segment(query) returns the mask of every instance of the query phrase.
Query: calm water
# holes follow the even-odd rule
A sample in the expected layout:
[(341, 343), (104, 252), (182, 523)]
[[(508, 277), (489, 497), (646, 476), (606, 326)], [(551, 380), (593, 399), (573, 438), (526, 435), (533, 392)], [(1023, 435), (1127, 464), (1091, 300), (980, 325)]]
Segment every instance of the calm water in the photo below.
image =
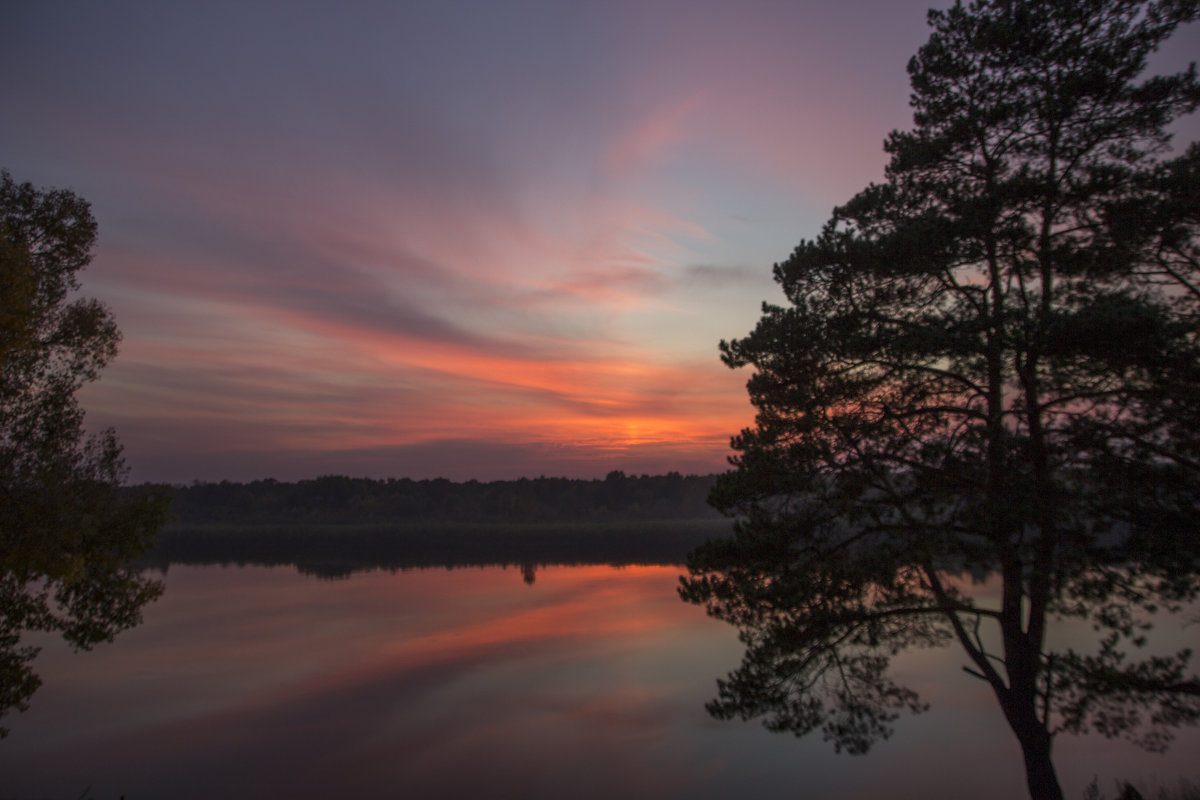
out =
[[(863, 757), (838, 756), (817, 737), (801, 740), (766, 732), (757, 724), (712, 721), (702, 709), (716, 681), (741, 660), (735, 631), (675, 596), (678, 568), (589, 566), (540, 568), (529, 586), (518, 569), (495, 568), (359, 573), (340, 581), (321, 581), (286, 567), (171, 567), (164, 597), (147, 611), (145, 624), (90, 653), (74, 654), (50, 641), (37, 664), (45, 683), (26, 714), (5, 718), (13, 733), (0, 744), (0, 797), (79, 798), (89, 786), (93, 798), (331, 798), (335, 797), (704, 798), (780, 797), (1011, 798), (1024, 796), (1019, 753), (983, 685), (960, 671), (961, 659), (951, 650), (910, 654), (896, 661), (898, 673), (935, 705), (927, 715), (902, 721), (895, 737)], [(1096, 737), (1060, 741), (1056, 754), (1068, 796), (1077, 797), (1095, 774), (1107, 790), (1113, 777), (1152, 778), (1171, 785), (1182, 775), (1196, 777), (1200, 736), (1185, 730), (1170, 754), (1160, 757)]]

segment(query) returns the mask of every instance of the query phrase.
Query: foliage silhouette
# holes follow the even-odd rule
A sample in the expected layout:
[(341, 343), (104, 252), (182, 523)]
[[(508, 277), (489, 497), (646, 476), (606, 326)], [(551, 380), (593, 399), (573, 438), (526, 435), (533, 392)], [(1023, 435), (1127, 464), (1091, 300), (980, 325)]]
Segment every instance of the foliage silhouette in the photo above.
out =
[(115, 356), (120, 336), (109, 311), (96, 300), (70, 297), (79, 287), (75, 274), (89, 263), (97, 229), (88, 204), (69, 191), (38, 191), (30, 183), (17, 184), (6, 171), (0, 173), (0, 675), (0, 717), (13, 709), (24, 710), (41, 681), (30, 667), (38, 648), (21, 644), (22, 635), (30, 630), (57, 631), (76, 648), (87, 649), (140, 621), (140, 609), (160, 593), (160, 585), (138, 574), (129, 561), (142, 554), (166, 519), (168, 492), (163, 486), (122, 491), (119, 484), (125, 474), (120, 447), (111, 429), (95, 436), (85, 436), (75, 392)]
[(292, 565), (303, 573), (325, 578), (342, 578), (361, 571), (447, 567), (513, 566), (535, 570), (538, 566), (594, 564), (625, 565), (682, 565), (688, 552), (711, 538), (727, 534), (730, 522), (719, 518), (703, 520), (662, 520), (619, 523), (461, 524), (384, 525), (380, 524), (281, 525), (172, 525), (160, 535), (158, 546), (137, 563), (166, 572), (172, 564)]
[(603, 481), (545, 477), (494, 482), (396, 479), (378, 480), (331, 475), (290, 483), (266, 479), (247, 483), (197, 483), (176, 488), (171, 508), (173, 516), (183, 524), (235, 523), (241, 525), (384, 523), (391, 525), (462, 523), (501, 524), (607, 522), (720, 518), (705, 501), (716, 477), (671, 474), (634, 476), (612, 470)]
[(291, 483), (266, 480), (243, 484), (226, 482), (177, 487), (171, 508), (175, 520), (159, 538), (158, 547), (139, 563), (164, 569), (171, 563), (293, 564), (303, 572), (337, 578), (359, 570), (496, 565), (583, 564), (682, 564), (689, 550), (728, 531), (729, 523), (705, 502), (716, 476), (649, 475), (633, 476), (614, 470), (602, 480), (548, 478), (456, 483), (447, 480), (357, 479), (332, 475)]
[[(1200, 146), (1171, 158), (1167, 125), (1200, 104), (1196, 70), (1141, 80), (1147, 58), (1178, 26), (1197, 17), (1197, 2), (1110, 0), (981, 0), (928, 15), (933, 34), (909, 64), (915, 128), (889, 135), (887, 177), (836, 209), (816, 241), (805, 241), (774, 271), (790, 305), (769, 306), (749, 337), (720, 345), (727, 365), (756, 369), (748, 384), (757, 424), (733, 439), (735, 470), (718, 480), (711, 502), (736, 520), (734, 536), (694, 552), (680, 594), (740, 628), (748, 649), (742, 666), (723, 681), (709, 711), (719, 717), (766, 717), (767, 727), (802, 735), (819, 728), (836, 748), (859, 754), (890, 733), (897, 714), (923, 710), (919, 696), (888, 678), (889, 658), (905, 648), (957, 642), (970, 671), (990, 687), (1021, 746), (1031, 797), (1062, 798), (1050, 751), (1058, 732), (1127, 735), (1149, 748), (1165, 747), (1172, 727), (1200, 719), (1200, 681), (1187, 671), (1190, 651), (1133, 659), (1156, 611), (1175, 611), (1196, 598), (1200, 568), (1197, 503), (1200, 498)], [(1061, 617), (1088, 617), (1099, 630), (1097, 651), (1054, 650), (1047, 629)], [(990, 605), (979, 588), (988, 575), (1001, 597)]]

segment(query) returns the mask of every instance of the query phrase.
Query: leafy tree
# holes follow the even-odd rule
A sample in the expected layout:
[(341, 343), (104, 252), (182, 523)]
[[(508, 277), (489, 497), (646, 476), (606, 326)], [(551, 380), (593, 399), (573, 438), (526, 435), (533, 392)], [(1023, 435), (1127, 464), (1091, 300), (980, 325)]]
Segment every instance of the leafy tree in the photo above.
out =
[(129, 560), (145, 552), (166, 518), (167, 497), (163, 488), (122, 489), (125, 472), (119, 444), (111, 430), (92, 436), (85, 435), (75, 392), (115, 356), (120, 336), (109, 311), (96, 300), (71, 297), (79, 287), (75, 275), (89, 263), (97, 229), (88, 204), (68, 191), (38, 191), (30, 183), (16, 184), (6, 171), (0, 173), (0, 675), (0, 714), (25, 709), (40, 681), (30, 666), (38, 648), (21, 644), (22, 634), (30, 630), (57, 631), (76, 648), (86, 649), (139, 622), (141, 608), (160, 593), (161, 586), (128, 566)]
[[(956, 642), (965, 653), (966, 669), (990, 687), (1021, 747), (1031, 797), (1061, 798), (1050, 746), (1059, 732), (1127, 735), (1149, 748), (1165, 747), (1172, 727), (1200, 719), (1200, 682), (1188, 669), (1189, 653), (1137, 658), (1155, 613), (1179, 611), (1200, 588), (1200, 246), (1200, 147), (1173, 154), (1166, 127), (1200, 103), (1196, 70), (1142, 79), (1148, 57), (1179, 25), (1196, 19), (1198, 3), (1173, 0), (978, 0), (929, 14), (932, 35), (909, 64), (915, 127), (886, 138), (887, 177), (836, 209), (817, 239), (803, 242), (774, 271), (789, 304), (770, 306), (748, 337), (720, 344), (725, 364), (756, 370), (747, 384), (757, 423), (733, 439), (735, 470), (720, 478), (709, 500), (736, 521), (734, 536), (693, 552), (680, 594), (740, 628), (747, 648), (742, 666), (723, 681), (709, 711), (721, 718), (765, 716), (767, 728), (802, 735), (819, 728), (836, 748), (858, 754), (889, 733), (898, 714), (925, 708), (918, 695), (888, 678), (889, 659), (905, 648)], [(1055, 650), (1048, 629), (1066, 617), (1089, 619), (1100, 633), (1095, 651)]]

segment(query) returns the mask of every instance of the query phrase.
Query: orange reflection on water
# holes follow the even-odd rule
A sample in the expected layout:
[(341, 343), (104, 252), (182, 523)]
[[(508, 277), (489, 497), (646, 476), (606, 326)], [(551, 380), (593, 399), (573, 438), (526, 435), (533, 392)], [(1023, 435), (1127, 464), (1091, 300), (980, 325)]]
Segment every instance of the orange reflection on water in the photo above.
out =
[[(1017, 747), (986, 687), (962, 671), (957, 649), (912, 651), (895, 659), (896, 677), (934, 703), (929, 714), (899, 720), (897, 735), (865, 761), (834, 756), (817, 735), (801, 740), (768, 734), (756, 724), (716, 723), (703, 712), (718, 678), (737, 666), (743, 652), (734, 630), (677, 598), (677, 567), (536, 567), (533, 586), (525, 582), (530, 568), (471, 568), (359, 573), (340, 581), (320, 581), (286, 568), (171, 567), (165, 596), (147, 612), (145, 624), (89, 654), (75, 654), (50, 639), (36, 667), (45, 682), (29, 712), (4, 721), (14, 730), (0, 750), (6, 792), (15, 796), (78, 796), (80, 787), (92, 785), (94, 796), (208, 798), (371, 796), (667, 797), (716, 800), (752, 792), (786, 795), (801, 784), (814, 796), (907, 797), (968, 796), (998, 800), (1022, 792)], [(1076, 795), (1093, 775), (1134, 778), (1148, 768), (1181, 775), (1192, 735), (1167, 758), (1150, 761), (1118, 743), (1079, 739), (1060, 742), (1064, 777)], [(989, 754), (988, 765), (973, 762), (981, 751)]]
[[(343, 684), (376, 680), (382, 676), (432, 669), (454, 669), (456, 665), (483, 665), (574, 640), (573, 648), (583, 641), (592, 647), (604, 641), (634, 642), (639, 637), (661, 635), (698, 620), (697, 611), (677, 601), (671, 590), (681, 570), (675, 567), (643, 566), (616, 568), (606, 565), (543, 569), (537, 573), (536, 586), (524, 586), (519, 572), (504, 570), (421, 571), (407, 574), (402, 596), (408, 602), (425, 598), (433, 607), (393, 630), (372, 635), (339, 668), (322, 670), (285, 690), (288, 695), (321, 692)], [(381, 574), (367, 577), (369, 586), (359, 587), (382, 603), (398, 601), (396, 582)], [(453, 586), (457, 597), (453, 608), (437, 608), (438, 593)]]

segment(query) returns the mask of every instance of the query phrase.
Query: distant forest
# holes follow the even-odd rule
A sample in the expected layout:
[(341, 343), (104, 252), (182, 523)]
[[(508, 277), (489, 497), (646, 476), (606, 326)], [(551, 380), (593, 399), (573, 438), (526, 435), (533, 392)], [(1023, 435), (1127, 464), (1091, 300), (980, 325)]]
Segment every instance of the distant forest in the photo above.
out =
[(378, 480), (329, 475), (288, 484), (270, 479), (244, 483), (196, 483), (176, 488), (171, 508), (175, 527), (222, 525), (250, 526), (292, 523), (311, 525), (378, 523), (399, 526), (447, 523), (520, 524), (553, 523), (603, 523), (666, 520), (714, 519), (721, 516), (707, 504), (707, 497), (716, 477), (678, 474), (632, 476), (615, 470), (602, 479), (590, 480), (545, 477), (494, 482), (396, 479)]
[(360, 570), (479, 566), (495, 564), (520, 566), (526, 582), (532, 582), (536, 566), (550, 564), (682, 564), (687, 553), (710, 538), (728, 534), (730, 524), (705, 502), (716, 477), (678, 474), (630, 476), (615, 470), (602, 480), (541, 478), (491, 482), (399, 479), (377, 480), (330, 476), (292, 483), (274, 481), (202, 483), (174, 488), (173, 521), (160, 536), (156, 549), (140, 561), (141, 566), (165, 570), (172, 564), (219, 564), (294, 565), (302, 572), (328, 578), (343, 577)]

